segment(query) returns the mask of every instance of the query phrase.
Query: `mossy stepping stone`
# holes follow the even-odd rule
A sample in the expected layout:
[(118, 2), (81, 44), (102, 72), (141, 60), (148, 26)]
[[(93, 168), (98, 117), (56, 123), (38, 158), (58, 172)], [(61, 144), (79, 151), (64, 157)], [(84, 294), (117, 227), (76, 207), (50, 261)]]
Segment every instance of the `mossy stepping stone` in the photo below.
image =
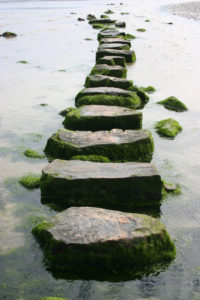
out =
[(41, 184), (41, 188), (42, 202), (56, 205), (65, 208), (72, 206), (87, 206), (85, 205), (122, 210), (133, 210), (137, 208), (159, 207), (162, 196), (162, 192), (163, 184), (161, 178), (153, 165), (149, 163), (130, 162), (126, 163), (103, 163), (78, 160), (64, 160), (56, 159), (46, 166), (42, 171)]
[(98, 279), (96, 276), (102, 276), (106, 278), (114, 274), (121, 274), (131, 272), (141, 272), (146, 267), (152, 266), (158, 264), (169, 262), (175, 257), (175, 247), (166, 230), (165, 226), (159, 221), (154, 218), (141, 214), (126, 213), (117, 211), (91, 207), (72, 207), (58, 214), (47, 222), (41, 223), (31, 231), (42, 245), (49, 269), (59, 271), (64, 271), (81, 276)]
[(101, 31), (98, 35), (98, 39), (99, 41), (103, 38), (113, 38), (118, 37), (122, 38), (120, 37), (125, 36), (125, 32), (121, 32), (115, 29), (110, 29), (106, 30), (102, 32)]
[(173, 139), (182, 129), (182, 128), (179, 123), (175, 120), (171, 118), (168, 118), (168, 119), (157, 122), (155, 126), (156, 130), (156, 131), (159, 135)]
[(94, 105), (96, 104), (113, 106), (121, 106), (130, 108), (134, 109), (137, 108), (141, 108), (143, 104), (139, 96), (134, 92), (130, 92), (119, 88), (109, 87), (97, 87), (95, 88), (87, 88), (83, 89), (80, 93), (79, 92), (75, 99), (75, 105), (78, 107), (84, 105)]
[(114, 65), (114, 66), (103, 64), (96, 64), (94, 68), (92, 70), (90, 74), (90, 75), (94, 75), (96, 74), (110, 76), (121, 78), (125, 78), (127, 74), (127, 69), (119, 65)]
[(152, 137), (150, 132), (146, 130), (129, 130), (113, 129), (110, 131), (98, 131), (94, 132), (90, 131), (73, 131), (65, 129), (60, 129), (48, 139), (45, 151), (47, 154), (54, 158), (69, 159), (76, 155), (101, 155), (109, 158), (110, 161), (122, 162), (133, 161), (138, 161), (147, 162), (151, 161), (153, 150), (153, 142)]
[(131, 42), (127, 40), (125, 40), (121, 38), (102, 38), (100, 41), (100, 45), (102, 44), (106, 44), (104, 43), (109, 44), (107, 43), (111, 44), (113, 43), (124, 44), (130, 46), (131, 46)]
[(157, 102), (157, 103), (162, 105), (167, 109), (179, 112), (186, 111), (188, 110), (184, 103), (182, 102), (177, 98), (173, 96), (169, 97), (162, 101)]
[(78, 109), (72, 108), (67, 114), (63, 123), (66, 128), (72, 130), (89, 130), (93, 131), (106, 130), (110, 130), (114, 128), (117, 128), (125, 130), (128, 129), (140, 129), (142, 125), (142, 114), (141, 112), (130, 109), (117, 106), (91, 105), (87, 106), (83, 106)]
[(115, 66), (113, 65), (119, 65), (123, 67), (126, 67), (126, 62), (124, 57), (120, 56), (105, 56), (101, 58), (97, 61), (97, 64), (103, 64)]
[(117, 21), (115, 24), (115, 26), (121, 28), (125, 28), (126, 27), (126, 23), (122, 21)]
[(101, 43), (98, 49), (99, 50), (109, 49), (124, 50), (130, 50), (130, 46), (125, 44), (115, 43), (103, 43), (102, 45)]
[(55, 297), (44, 297), (40, 298), (40, 300), (69, 300), (67, 298)]
[(112, 24), (116, 23), (116, 20), (112, 20), (108, 18), (103, 18), (99, 19), (93, 19), (89, 20), (89, 24), (95, 24), (93, 23), (98, 24)]
[(96, 54), (96, 61), (101, 58), (105, 56), (120, 56), (124, 57), (127, 63), (131, 63), (135, 62), (136, 58), (135, 52), (132, 50), (124, 50), (108, 49), (99, 49)]
[(92, 76), (87, 76), (85, 83), (85, 87), (89, 88), (96, 87), (113, 87), (122, 89), (127, 90), (133, 88), (133, 82), (124, 78), (120, 78), (108, 76), (100, 75), (94, 75)]

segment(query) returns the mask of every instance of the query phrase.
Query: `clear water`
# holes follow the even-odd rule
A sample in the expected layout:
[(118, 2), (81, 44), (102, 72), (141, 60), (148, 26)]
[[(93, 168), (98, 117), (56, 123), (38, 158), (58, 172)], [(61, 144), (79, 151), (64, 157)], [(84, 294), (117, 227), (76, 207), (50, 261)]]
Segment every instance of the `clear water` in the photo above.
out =
[[(0, 32), (11, 31), (18, 33), (18, 37), (14, 39), (0, 39), (1, 92), (0, 97), (0, 164), (1, 168), (0, 185), (0, 299), (13, 300), (38, 299), (43, 296), (56, 296), (67, 297), (71, 300), (82, 299), (92, 300), (108, 299), (125, 300), (141, 298), (156, 297), (165, 300), (177, 299), (181, 300), (200, 299), (200, 183), (200, 83), (200, 55), (200, 22), (173, 15), (167, 11), (166, 5), (181, 2), (176, 0), (170, 3), (166, 0), (126, 0), (121, 6), (119, 1), (113, 1), (115, 5), (107, 6), (108, 1), (102, 1), (26, 1), (20, 2), (0, 1)], [(163, 272), (137, 280), (116, 283), (75, 280), (57, 280), (44, 268), (42, 252), (31, 234), (31, 229), (43, 218), (55, 215), (54, 211), (40, 203), (40, 190), (28, 191), (21, 187), (14, 178), (31, 173), (40, 174), (41, 170), (47, 163), (46, 159), (40, 160), (29, 159), (23, 156), (23, 151), (29, 147), (42, 152), (48, 137), (61, 126), (63, 118), (57, 113), (68, 106), (74, 106), (74, 98), (83, 86), (85, 78), (95, 63), (95, 54), (97, 47), (96, 32), (85, 22), (78, 22), (77, 17), (85, 17), (89, 12), (99, 15), (109, 8), (116, 13), (111, 16), (127, 22), (126, 31), (139, 37), (131, 43), (137, 55), (137, 62), (128, 68), (128, 78), (134, 80), (135, 84), (142, 86), (152, 85), (156, 87), (156, 93), (151, 95), (150, 101), (143, 111), (143, 127), (152, 130), (155, 143), (155, 151), (153, 161), (161, 174), (166, 181), (181, 184), (182, 194), (178, 196), (170, 196), (162, 203), (160, 219), (166, 226), (177, 247), (177, 255), (175, 261)], [(155, 132), (154, 127), (155, 122), (169, 117), (176, 118), (184, 128), (174, 141), (160, 138)], [(189, 108), (189, 112), (179, 113), (166, 110), (155, 103), (171, 95), (178, 96)], [(146, 32), (140, 33), (135, 30), (142, 27), (147, 28)], [(120, 16), (120, 12), (129, 11), (129, 15)], [(27, 60), (28, 64), (16, 63), (20, 60)], [(49, 106), (39, 106), (46, 102)], [(149, 24), (143, 21), (150, 18)], [(93, 41), (84, 41), (89, 37)], [(165, 24), (173, 21), (173, 25)]]

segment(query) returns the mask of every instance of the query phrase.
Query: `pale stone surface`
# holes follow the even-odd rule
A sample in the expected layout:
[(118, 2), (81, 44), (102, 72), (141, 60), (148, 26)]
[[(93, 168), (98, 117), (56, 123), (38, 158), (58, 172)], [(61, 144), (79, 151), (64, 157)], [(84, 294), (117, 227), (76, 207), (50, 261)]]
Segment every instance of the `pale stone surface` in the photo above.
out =
[(124, 46), (126, 46), (126, 45), (118, 43), (104, 43), (100, 45), (98, 49), (99, 50), (110, 49), (123, 50)]
[(110, 43), (114, 43), (123, 44), (131, 46), (131, 42), (127, 40), (125, 40), (121, 38), (102, 38), (100, 42), (100, 44), (102, 44), (106, 43), (106, 44)]
[(137, 115), (141, 116), (142, 113), (138, 111), (127, 108), (122, 107), (118, 106), (114, 106), (96, 105), (88, 105), (80, 108), (80, 112), (79, 110), (81, 116), (105, 116), (110, 117), (122, 115), (121, 116), (133, 115)]
[(126, 27), (126, 23), (122, 21), (118, 21), (115, 23), (116, 27), (118, 27), (122, 28)]
[(97, 51), (96, 56), (96, 61), (98, 61), (98, 59), (104, 56), (121, 56), (125, 57), (126, 61), (127, 62), (131, 62), (135, 61), (135, 52), (132, 50), (124, 50), (108, 49), (101, 49)]
[(100, 58), (97, 63), (98, 64), (102, 64), (113, 65), (114, 62), (114, 65), (119, 65), (123, 67), (126, 67), (126, 62), (124, 57), (120, 56), (105, 56), (101, 58)]
[(109, 76), (102, 75), (96, 74), (97, 75), (92, 75), (87, 77), (86, 79), (85, 86), (89, 87), (90, 84), (90, 87), (105, 87), (103, 86), (111, 87), (115, 87), (128, 90), (126, 89), (133, 87), (133, 82), (125, 78), (121, 78)]
[(104, 94), (107, 95), (119, 96), (126, 97), (130, 97), (133, 92), (127, 91), (119, 88), (109, 87), (97, 87), (93, 88), (87, 88), (83, 89), (80, 93), (78, 93), (75, 99), (76, 100), (81, 98), (85, 96)]

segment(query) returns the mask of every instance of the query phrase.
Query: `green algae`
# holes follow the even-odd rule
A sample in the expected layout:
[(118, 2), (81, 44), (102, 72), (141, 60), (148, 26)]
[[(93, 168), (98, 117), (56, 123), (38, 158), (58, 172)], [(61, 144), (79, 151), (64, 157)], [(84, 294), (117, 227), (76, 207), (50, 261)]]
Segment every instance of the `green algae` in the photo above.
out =
[(105, 28), (105, 25), (101, 24), (97, 24), (95, 23), (91, 25), (93, 26), (92, 27), (95, 29), (101, 29)]
[[(98, 68), (95, 66), (92, 70), (90, 74), (91, 75), (102, 75), (114, 77), (121, 78), (126, 78), (127, 73), (127, 69), (122, 67), (122, 68), (115, 69), (109, 68)], [(100, 66), (102, 65), (97, 65)]]
[(182, 102), (177, 98), (173, 96), (171, 96), (161, 101), (157, 102), (157, 103), (162, 105), (167, 109), (179, 112), (187, 111), (188, 109), (184, 103)]
[(6, 38), (12, 38), (17, 36), (17, 34), (12, 32), (7, 32), (9, 31), (5, 32), (1, 35), (0, 36), (2, 36)]
[(102, 18), (108, 18), (110, 17), (104, 14), (103, 14), (99, 17)]
[(28, 149), (23, 152), (26, 157), (33, 158), (37, 158), (41, 159), (45, 157), (46, 156), (42, 155), (35, 151), (31, 149)]
[(175, 120), (171, 118), (169, 118), (164, 120), (163, 120), (156, 123), (155, 128), (156, 128), (156, 132), (161, 136), (173, 139), (182, 129), (182, 128), (179, 123)]
[(28, 64), (28, 61), (24, 60), (19, 60), (21, 61), (17, 61), (17, 63), (26, 64)]
[(34, 189), (40, 187), (40, 177), (41, 176), (30, 174), (29, 175), (21, 177), (19, 180), (19, 183), (23, 186), (28, 189)]
[(126, 67), (126, 62), (124, 57), (122, 57), (118, 56), (120, 57), (115, 56), (117, 57), (111, 57), (110, 55), (110, 60), (107, 56), (107, 58), (103, 57), (99, 59), (98, 58), (97, 64), (105, 64), (113, 66), (118, 65), (123, 66), (121, 67)]
[(137, 31), (140, 32), (145, 32), (147, 30), (144, 28), (138, 28)]
[(113, 11), (109, 9), (110, 10), (108, 10), (103, 13), (108, 14), (113, 14), (114, 12)]
[(134, 35), (130, 34), (125, 34), (122, 38), (125, 40), (132, 40), (136, 38)]
[(92, 20), (96, 19), (95, 15), (89, 14), (88, 13), (87, 18), (88, 20)]
[(146, 19), (145, 22), (150, 22), (150, 20), (148, 19)]
[(93, 40), (90, 38), (85, 38), (84, 40), (89, 41)]
[(55, 297), (44, 297), (40, 298), (40, 300), (67, 300), (67, 298)]
[(99, 155), (76, 155), (78, 156), (74, 156), (70, 159), (72, 160), (76, 160), (89, 161), (98, 162), (105, 163), (109, 163), (110, 161), (107, 157)]
[(169, 194), (169, 193), (173, 195), (178, 195), (182, 194), (181, 188), (180, 184), (174, 184), (167, 182), (163, 180), (163, 196), (165, 196)]
[(96, 56), (96, 61), (97, 61), (101, 58), (105, 56), (119, 56), (124, 57), (127, 63), (134, 63), (136, 60), (136, 55), (134, 51), (124, 50), (107, 49), (101, 49), (101, 48), (97, 51)]
[(142, 103), (142, 109), (147, 102), (148, 104), (149, 98), (149, 97), (145, 92), (143, 89), (144, 88), (141, 88), (135, 85), (134, 85), (130, 87), (129, 90), (137, 93), (138, 97), (141, 99)]
[(156, 91), (155, 87), (151, 86), (146, 86), (148, 87), (141, 87), (139, 88), (143, 90), (143, 91), (148, 93), (149, 94), (154, 93)]
[(127, 12), (122, 12), (119, 14), (123, 15), (127, 15), (131, 13)]

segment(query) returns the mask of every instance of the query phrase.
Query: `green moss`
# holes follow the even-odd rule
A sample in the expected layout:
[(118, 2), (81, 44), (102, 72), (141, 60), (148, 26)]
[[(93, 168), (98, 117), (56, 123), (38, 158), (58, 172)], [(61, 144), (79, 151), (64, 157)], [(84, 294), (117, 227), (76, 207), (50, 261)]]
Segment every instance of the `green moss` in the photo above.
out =
[(87, 18), (88, 20), (92, 20), (96, 19), (95, 15), (89, 14), (88, 13)]
[(21, 60), (16, 63), (26, 64), (29, 63), (25, 60)]
[(145, 32), (147, 30), (144, 28), (138, 28), (137, 31), (140, 32)]
[(105, 25), (101, 24), (97, 24), (95, 23), (91, 25), (93, 26), (92, 27), (95, 29), (101, 29), (105, 28)]
[(134, 85), (130, 87), (129, 90), (137, 93), (138, 97), (141, 99), (142, 103), (142, 109), (147, 102), (148, 104), (149, 98), (149, 97), (142, 88), (138, 87), (135, 85)]
[(127, 15), (131, 13), (127, 12), (122, 12), (119, 14), (123, 15)]
[(89, 41), (93, 40), (90, 38), (85, 38), (84, 40)]
[(149, 93), (150, 94), (155, 92), (156, 90), (153, 86), (149, 86), (147, 87), (143, 87), (139, 88), (141, 89), (145, 92)]
[(99, 17), (104, 18), (108, 18), (110, 17), (104, 14)]
[(167, 109), (179, 112), (185, 111), (189, 110), (188, 109), (184, 103), (182, 102), (177, 98), (173, 96), (171, 96), (167, 98), (162, 101), (157, 102), (157, 103), (162, 105)]
[(132, 40), (136, 38), (134, 35), (130, 34), (125, 34), (123, 37), (124, 40)]
[(126, 65), (125, 58), (123, 57), (118, 56), (120, 57), (115, 56), (117, 57), (110, 57), (110, 59), (104, 57), (100, 58), (97, 62), (97, 64), (105, 64), (113, 66), (118, 65), (123, 66), (121, 67), (126, 67)]
[(101, 58), (105, 56), (120, 56), (124, 57), (127, 63), (132, 63), (136, 61), (136, 55), (134, 51), (119, 50), (111, 49), (99, 49), (96, 54), (96, 61), (97, 61)]
[(157, 133), (162, 136), (165, 137), (173, 139), (182, 129), (182, 128), (179, 123), (175, 120), (171, 118), (157, 122), (155, 126), (156, 130)]
[(114, 12), (113, 11), (109, 9), (110, 10), (108, 10), (103, 13), (108, 14), (113, 14)]
[(180, 184), (177, 184), (175, 185), (171, 183), (167, 182), (163, 180), (163, 196), (165, 196), (169, 193), (173, 195), (180, 195), (182, 193)]
[(30, 158), (37, 158), (41, 159), (45, 157), (44, 155), (41, 155), (35, 151), (31, 149), (28, 149), (24, 151), (24, 155)]
[(28, 175), (26, 176), (25, 176), (20, 179), (19, 178), (19, 183), (23, 186), (28, 189), (34, 189), (40, 187), (40, 176), (34, 175)]
[(89, 88), (92, 87), (111, 87), (120, 88), (126, 90), (131, 90), (133, 87), (133, 82), (130, 80), (122, 81), (112, 80), (112, 79), (108, 77), (100, 80), (97, 79), (97, 80), (94, 79), (89, 76), (87, 78), (86, 76), (85, 87)]
[(39, 300), (67, 300), (67, 298), (55, 297), (43, 297)]
[(150, 22), (150, 20), (148, 19), (146, 19), (145, 22)]
[(102, 75), (114, 77), (121, 78), (126, 78), (127, 73), (127, 69), (125, 68), (121, 68), (115, 69), (109, 68), (109, 65), (108, 68), (98, 68), (95, 66), (92, 70), (90, 74), (91, 75)]
[(73, 160), (91, 161), (96, 162), (109, 163), (110, 161), (107, 157), (99, 155), (76, 155), (78, 156), (74, 156), (70, 159)]
[(83, 105), (95, 105), (93, 104), (102, 105), (117, 106), (121, 106), (130, 108), (135, 109), (143, 107), (141, 100), (136, 93), (133, 93), (133, 95), (129, 97), (116, 96), (112, 95), (107, 95), (103, 94), (97, 95), (85, 96), (81, 98), (75, 100), (75, 103), (77, 107), (79, 107)]
[(1, 35), (0, 36), (2, 36), (8, 38), (12, 38), (17, 36), (17, 34), (12, 32), (5, 32)]

